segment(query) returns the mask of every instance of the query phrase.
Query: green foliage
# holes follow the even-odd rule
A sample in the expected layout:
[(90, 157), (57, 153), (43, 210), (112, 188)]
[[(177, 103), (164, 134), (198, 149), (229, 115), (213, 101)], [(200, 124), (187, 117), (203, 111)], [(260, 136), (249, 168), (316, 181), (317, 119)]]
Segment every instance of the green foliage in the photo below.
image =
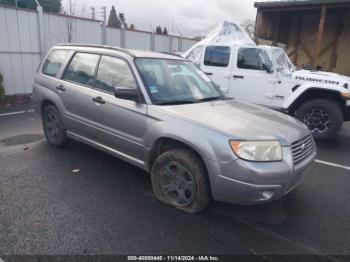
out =
[[(38, 0), (43, 9), (43, 11), (55, 13), (60, 13), (63, 9), (61, 1), (63, 0)], [(31, 1), (33, 0), (29, 0), (29, 2)]]
[[(62, 10), (62, 0), (38, 0), (40, 4), (45, 12), (60, 13)], [(23, 8), (36, 9), (37, 5), (35, 1), (36, 0), (17, 0), (17, 5), (19, 8)], [(16, 5), (16, 1), (14, 0), (0, 0), (0, 4), (10, 5), (14, 6)]]
[(2, 100), (5, 96), (5, 92), (3, 84), (3, 77), (0, 73), (0, 100)]
[(108, 21), (108, 26), (117, 27), (117, 28), (121, 28), (122, 24), (122, 23), (119, 19), (117, 15), (116, 10), (114, 6), (112, 6), (112, 9), (111, 9)]
[(166, 27), (164, 27), (162, 34), (164, 35), (168, 35), (168, 32)]
[(119, 18), (123, 26), (123, 28), (127, 29), (128, 27), (128, 25), (127, 25), (124, 13), (119, 13)]
[(162, 30), (161, 26), (157, 26), (156, 28), (156, 32), (154, 33), (158, 34), (162, 34)]

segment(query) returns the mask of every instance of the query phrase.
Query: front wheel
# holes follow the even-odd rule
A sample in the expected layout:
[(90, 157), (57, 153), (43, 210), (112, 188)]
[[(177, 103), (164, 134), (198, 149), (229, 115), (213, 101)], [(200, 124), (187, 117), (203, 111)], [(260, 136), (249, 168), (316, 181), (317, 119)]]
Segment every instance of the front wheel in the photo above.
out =
[(343, 115), (341, 110), (338, 104), (334, 101), (329, 100), (325, 99), (314, 99), (304, 103), (297, 109), (296, 114), (296, 118), (303, 122), (310, 130), (316, 140), (323, 141), (328, 141), (333, 139), (337, 134), (341, 128), (343, 123)]
[(164, 152), (156, 160), (151, 171), (152, 186), (155, 196), (161, 201), (165, 203), (189, 213), (197, 213), (203, 210), (209, 205), (211, 198), (208, 177), (206, 170), (202, 162), (198, 156), (192, 152), (182, 149), (175, 149)]

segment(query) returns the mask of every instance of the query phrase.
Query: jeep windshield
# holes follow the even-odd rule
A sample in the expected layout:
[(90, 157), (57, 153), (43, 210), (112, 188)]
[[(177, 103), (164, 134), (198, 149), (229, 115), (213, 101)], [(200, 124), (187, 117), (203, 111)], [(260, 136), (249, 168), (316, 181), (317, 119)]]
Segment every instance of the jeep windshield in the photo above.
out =
[(190, 62), (181, 60), (180, 60), (145, 58), (137, 58), (135, 62), (143, 80), (145, 86), (154, 104), (161, 105), (171, 105), (203, 102), (226, 99), (219, 90), (211, 81), (207, 76)]
[(291, 74), (294, 70), (295, 72), (295, 67), (293, 63), (292, 63), (287, 55), (283, 49), (278, 47), (271, 47), (271, 52), (273, 57), (276, 62), (278, 71), (285, 74)]

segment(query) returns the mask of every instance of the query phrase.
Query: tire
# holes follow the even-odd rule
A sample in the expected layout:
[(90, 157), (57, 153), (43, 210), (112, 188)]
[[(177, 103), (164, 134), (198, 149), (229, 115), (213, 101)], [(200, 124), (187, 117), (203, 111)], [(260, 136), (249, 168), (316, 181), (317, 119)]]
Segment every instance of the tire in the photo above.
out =
[(172, 149), (161, 154), (156, 160), (152, 168), (151, 174), (152, 186), (155, 195), (160, 201), (191, 214), (197, 213), (205, 209), (209, 204), (211, 200), (211, 196), (207, 172), (200, 158), (195, 154), (187, 150), (181, 149)]
[(343, 115), (342, 111), (339, 106), (335, 101), (324, 99), (313, 99), (302, 104), (297, 110), (295, 115), (297, 119), (298, 119), (307, 125), (316, 140), (323, 141), (328, 141), (334, 139), (341, 128), (343, 124)]
[(56, 147), (60, 147), (66, 144), (67, 140), (66, 130), (59, 112), (56, 107), (52, 105), (47, 105), (43, 110), (42, 118), (43, 122), (43, 127), (45, 136), (49, 144)]

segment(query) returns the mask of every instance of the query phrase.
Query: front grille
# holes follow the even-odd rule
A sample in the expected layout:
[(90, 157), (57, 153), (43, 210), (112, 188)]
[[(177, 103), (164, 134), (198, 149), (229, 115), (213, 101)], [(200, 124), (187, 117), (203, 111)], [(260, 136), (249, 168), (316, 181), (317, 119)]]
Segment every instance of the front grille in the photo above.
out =
[(313, 144), (311, 135), (309, 135), (293, 143), (291, 146), (292, 153), (294, 164), (296, 164), (302, 161), (306, 158), (311, 154), (312, 154), (313, 148)]

